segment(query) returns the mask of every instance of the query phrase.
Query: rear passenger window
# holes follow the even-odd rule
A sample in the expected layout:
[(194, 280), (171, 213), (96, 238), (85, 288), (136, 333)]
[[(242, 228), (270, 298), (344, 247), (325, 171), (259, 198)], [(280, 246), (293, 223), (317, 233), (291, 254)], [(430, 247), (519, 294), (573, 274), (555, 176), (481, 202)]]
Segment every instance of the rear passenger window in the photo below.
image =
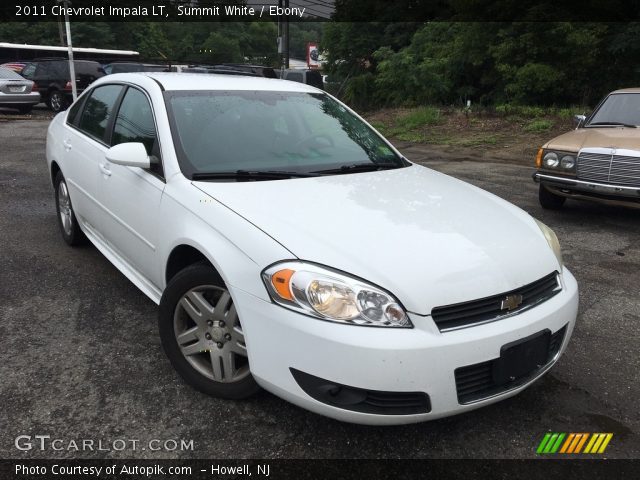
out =
[(107, 85), (95, 88), (84, 104), (84, 109), (81, 116), (79, 124), (79, 129), (90, 136), (102, 142), (105, 142), (105, 134), (108, 123), (112, 114), (114, 105), (123, 87), (116, 85)]
[(81, 100), (75, 102), (71, 107), (67, 115), (67, 123), (74, 126), (74, 127), (78, 127), (79, 122), (80, 118), (79, 112), (84, 102), (84, 99), (79, 99)]
[(27, 64), (23, 69), (21, 73), (22, 76), (29, 79), (33, 78), (35, 73), (36, 68), (36, 64)]
[(115, 121), (111, 144), (113, 146), (121, 143), (134, 142), (142, 143), (145, 147), (148, 155), (155, 161), (150, 170), (162, 176), (160, 157), (160, 152), (152, 110), (149, 102), (145, 94), (138, 89), (129, 87), (122, 101)]

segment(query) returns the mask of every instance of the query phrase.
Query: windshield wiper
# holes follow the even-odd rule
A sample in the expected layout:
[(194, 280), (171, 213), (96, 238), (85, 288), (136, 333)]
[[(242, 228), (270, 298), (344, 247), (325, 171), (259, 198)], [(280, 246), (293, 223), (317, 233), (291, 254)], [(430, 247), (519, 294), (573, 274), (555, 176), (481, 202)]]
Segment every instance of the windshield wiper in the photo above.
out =
[(197, 172), (192, 174), (192, 180), (226, 179), (251, 180), (267, 180), (292, 178), (313, 177), (317, 176), (317, 175), (310, 173), (283, 171), (266, 171), (258, 170), (254, 171), (246, 170), (238, 170), (234, 171), (212, 172)]
[(355, 163), (357, 164), (345, 165), (337, 168), (315, 171), (310, 173), (321, 174), (339, 174), (361, 172), (377, 171), (382, 170), (399, 168), (402, 166), (394, 163)]
[(637, 128), (637, 125), (630, 124), (619, 122), (593, 122), (595, 123), (591, 123), (587, 126), (622, 126), (632, 128)]

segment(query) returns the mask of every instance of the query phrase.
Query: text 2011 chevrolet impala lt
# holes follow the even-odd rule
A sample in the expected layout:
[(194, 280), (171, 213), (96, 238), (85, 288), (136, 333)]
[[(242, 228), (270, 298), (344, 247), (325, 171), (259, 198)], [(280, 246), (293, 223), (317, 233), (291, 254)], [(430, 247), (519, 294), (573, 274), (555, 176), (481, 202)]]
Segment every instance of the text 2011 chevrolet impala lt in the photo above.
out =
[(47, 155), (62, 236), (72, 246), (87, 238), (141, 290), (159, 305), (159, 329), (164, 349), (175, 369), (192, 387), (215, 396), (238, 399), (252, 394), (261, 387), (301, 407), (344, 421), (374, 424), (412, 423), (463, 412), (515, 395), (549, 370), (567, 346), (577, 316), (577, 281), (563, 265), (557, 237), (549, 228), (500, 198), (460, 181), (412, 163), (351, 110), (324, 92), (299, 83), (230, 75), (157, 74), (114, 74), (97, 81), (66, 111), (55, 117), (48, 130)]

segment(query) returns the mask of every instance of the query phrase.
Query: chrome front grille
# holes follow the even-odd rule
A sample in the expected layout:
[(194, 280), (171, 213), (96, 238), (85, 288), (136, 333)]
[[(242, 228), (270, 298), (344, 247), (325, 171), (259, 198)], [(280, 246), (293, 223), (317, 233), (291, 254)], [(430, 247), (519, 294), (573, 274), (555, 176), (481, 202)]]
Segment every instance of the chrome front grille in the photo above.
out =
[[(633, 186), (640, 186), (640, 152), (631, 151), (625, 150), (624, 152), (611, 149), (597, 149), (599, 152), (587, 151), (581, 151), (578, 156), (577, 163), (577, 176), (579, 180), (583, 180), (620, 185)], [(605, 154), (604, 150), (609, 150)]]

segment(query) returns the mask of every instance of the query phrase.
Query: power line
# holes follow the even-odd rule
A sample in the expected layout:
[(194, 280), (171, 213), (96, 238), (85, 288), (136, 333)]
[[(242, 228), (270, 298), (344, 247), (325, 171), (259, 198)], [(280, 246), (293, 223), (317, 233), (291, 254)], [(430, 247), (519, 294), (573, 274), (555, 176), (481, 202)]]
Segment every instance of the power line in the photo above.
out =
[(308, 3), (325, 7), (330, 8), (335, 11), (335, 4), (331, 2), (329, 2), (322, 0), (314, 0), (316, 1), (308, 0), (300, 0), (306, 2), (304, 3)]
[(290, 5), (305, 9), (305, 13), (308, 11), (312, 13), (317, 17), (329, 20), (331, 18), (326, 16), (326, 12), (322, 12), (309, 7), (308, 5), (302, 5), (294, 3), (290, 3)]

